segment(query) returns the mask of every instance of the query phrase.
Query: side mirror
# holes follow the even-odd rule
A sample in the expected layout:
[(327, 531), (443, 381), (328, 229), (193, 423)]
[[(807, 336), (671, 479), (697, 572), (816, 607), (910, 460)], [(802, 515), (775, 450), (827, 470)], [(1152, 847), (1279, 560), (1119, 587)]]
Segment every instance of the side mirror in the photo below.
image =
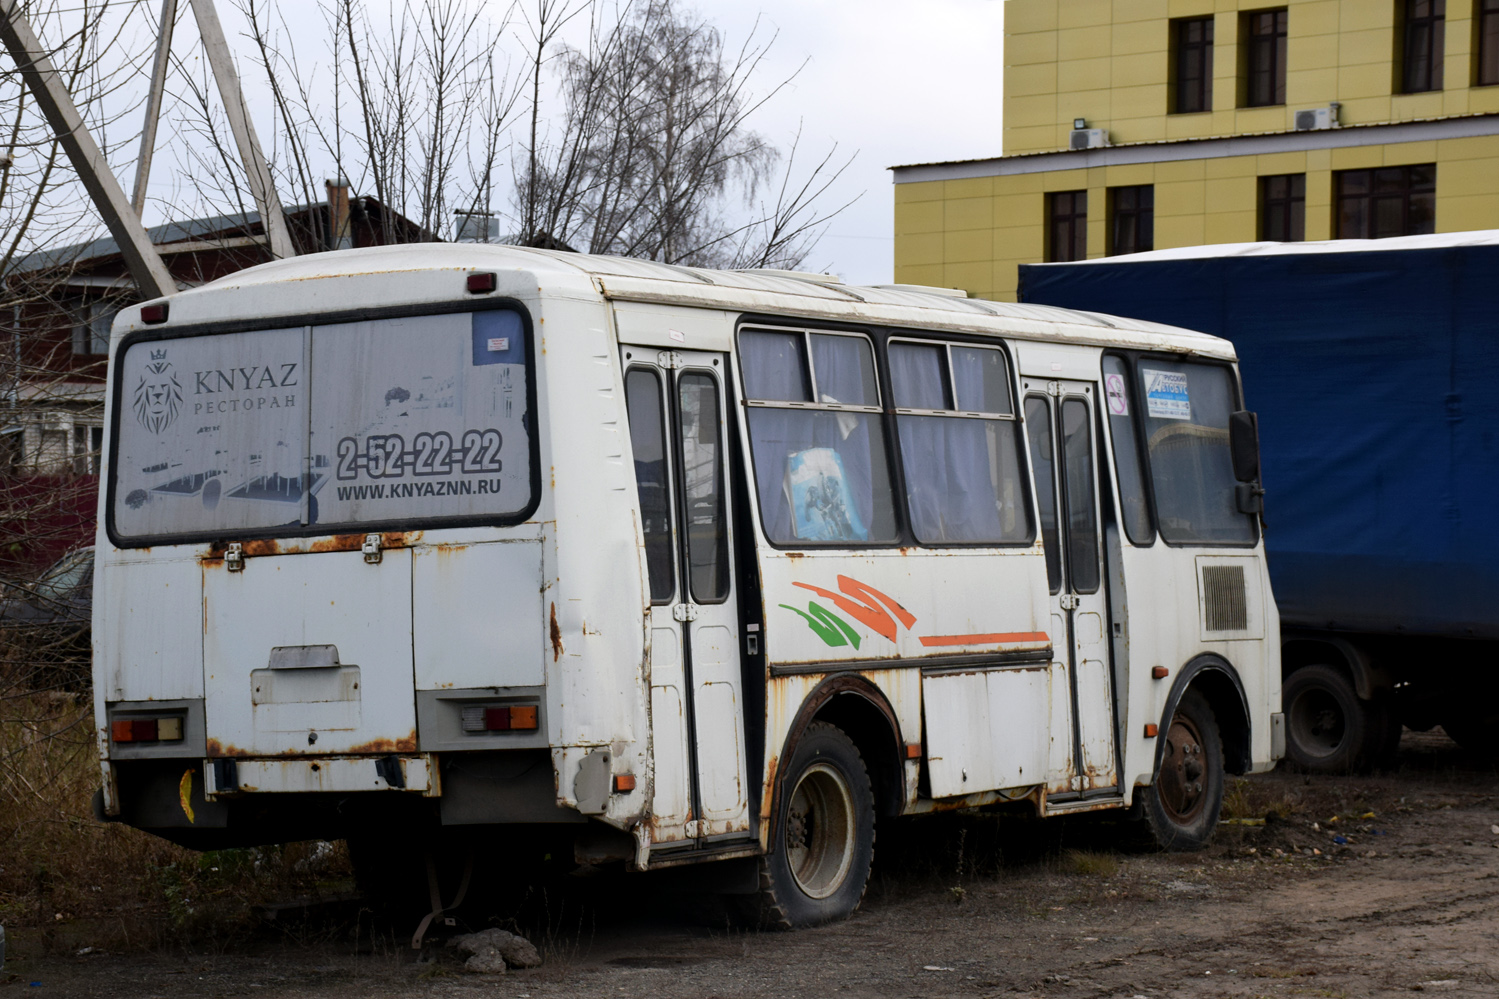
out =
[(1256, 482), (1260, 477), (1260, 460), (1257, 424), (1257, 416), (1253, 411), (1233, 411), (1229, 417), (1229, 442), (1235, 478), (1240, 482)]

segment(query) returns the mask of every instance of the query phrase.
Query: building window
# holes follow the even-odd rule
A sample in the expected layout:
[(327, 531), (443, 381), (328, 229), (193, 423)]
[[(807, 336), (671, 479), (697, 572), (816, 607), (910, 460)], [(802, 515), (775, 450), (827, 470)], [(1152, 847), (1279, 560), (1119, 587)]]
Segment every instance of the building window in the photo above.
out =
[(1109, 244), (1107, 251), (1110, 256), (1153, 250), (1153, 185), (1109, 188)]
[(1305, 239), (1305, 174), (1300, 174), (1264, 176), (1259, 179), (1260, 193), (1260, 239), (1267, 241), (1301, 241)]
[(1338, 213), (1337, 238), (1381, 238), (1434, 233), (1436, 165), (1424, 165), (1344, 171), (1336, 174)]
[(1407, 93), (1434, 91), (1443, 89), (1443, 76), (1445, 21), (1445, 0), (1401, 0), (1402, 10), (1401, 91)]
[(102, 301), (84, 301), (78, 308), (78, 322), (73, 329), (73, 354), (78, 355), (99, 355), (108, 353), (110, 331), (117, 309)]
[(97, 476), (99, 472), (99, 462), (102, 451), (103, 433), (103, 426), (93, 426), (82, 424), (74, 424), (73, 470), (75, 474)]
[(1173, 55), (1174, 91), (1171, 110), (1175, 113), (1192, 113), (1210, 111), (1212, 103), (1213, 41), (1213, 17), (1175, 20), (1171, 22)]
[(1288, 12), (1284, 9), (1252, 12), (1243, 15), (1243, 34), (1246, 40), (1245, 53), (1245, 97), (1243, 104), (1250, 107), (1283, 105), (1286, 101), (1286, 68)]
[(1478, 0), (1475, 29), (1477, 34), (1477, 65), (1476, 84), (1481, 85), (1490, 85), (1499, 84), (1499, 0)]
[(1054, 192), (1048, 196), (1048, 243), (1046, 256), (1048, 261), (1070, 261), (1086, 259), (1087, 191)]

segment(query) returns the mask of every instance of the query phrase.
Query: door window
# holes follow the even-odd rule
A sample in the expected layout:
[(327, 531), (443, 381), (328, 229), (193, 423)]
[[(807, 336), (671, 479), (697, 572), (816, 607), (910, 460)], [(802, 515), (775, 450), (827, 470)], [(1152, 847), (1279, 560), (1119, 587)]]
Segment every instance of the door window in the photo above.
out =
[(727, 598), (729, 587), (728, 533), (724, 513), (721, 422), (717, 380), (710, 373), (689, 371), (678, 378), (678, 395), (684, 518), (687, 546), (689, 583), (694, 601), (701, 604), (718, 603)]
[(1138, 545), (1151, 545), (1154, 538), (1139, 451), (1132, 414), (1137, 405), (1123, 358), (1111, 355), (1103, 358), (1104, 392), (1117, 475), (1123, 523), (1131, 542)]
[(1062, 446), (1068, 533), (1068, 567), (1072, 591), (1080, 593), (1097, 592), (1100, 580), (1099, 547), (1094, 487), (1094, 465), (1088, 404), (1081, 399), (1069, 398), (1061, 403)]
[(653, 604), (669, 603), (675, 592), (669, 478), (666, 456), (666, 437), (660, 378), (655, 371), (635, 367), (626, 374), (626, 393), (630, 432), (641, 512), (651, 598)]
[(1055, 468), (1050, 406), (1046, 398), (1031, 396), (1025, 400), (1025, 418), (1038, 504), (1038, 515), (1045, 553), (1049, 591), (1055, 595), (1061, 589), (1061, 561), (1055, 485)]

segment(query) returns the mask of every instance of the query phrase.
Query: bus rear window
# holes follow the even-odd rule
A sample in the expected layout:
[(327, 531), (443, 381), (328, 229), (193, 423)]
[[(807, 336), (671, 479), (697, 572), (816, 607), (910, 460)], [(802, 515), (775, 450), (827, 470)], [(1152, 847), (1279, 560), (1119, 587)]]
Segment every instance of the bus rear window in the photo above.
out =
[(521, 315), (507, 309), (139, 341), (127, 346), (118, 364), (111, 512), (114, 532), (121, 540), (188, 536), (219, 537), (247, 532), (328, 531), (368, 524), (514, 517), (531, 507), (532, 497), (526, 337)]

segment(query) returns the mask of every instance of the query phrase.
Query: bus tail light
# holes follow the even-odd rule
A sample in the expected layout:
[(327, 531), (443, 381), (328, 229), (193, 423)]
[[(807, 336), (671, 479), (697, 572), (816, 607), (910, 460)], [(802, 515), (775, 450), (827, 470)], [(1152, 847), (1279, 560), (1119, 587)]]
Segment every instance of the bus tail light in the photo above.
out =
[(167, 718), (146, 718), (116, 719), (111, 724), (111, 740), (116, 743), (167, 742), (183, 741), (183, 721), (179, 716)]
[(514, 705), (510, 706), (466, 706), (462, 712), (462, 731), (472, 733), (524, 730), (533, 731), (539, 727), (537, 705)]

